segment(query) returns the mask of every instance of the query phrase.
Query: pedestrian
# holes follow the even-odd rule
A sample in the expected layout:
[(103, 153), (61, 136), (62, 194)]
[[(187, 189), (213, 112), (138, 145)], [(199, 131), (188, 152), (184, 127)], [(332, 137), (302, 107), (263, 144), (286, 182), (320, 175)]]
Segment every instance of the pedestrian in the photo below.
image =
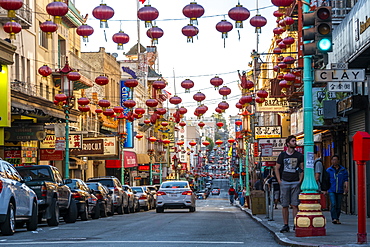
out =
[(234, 190), (233, 186), (230, 186), (229, 190), (228, 191), (229, 196), (230, 204), (233, 205), (235, 196), (237, 193), (235, 189)]
[(274, 171), (271, 177), (267, 182), (267, 183), (269, 186), (270, 192), (272, 187), (274, 192), (273, 196), (274, 198), (274, 203), (275, 207), (273, 208), (277, 209), (278, 201), (279, 203), (280, 193), (280, 186), (276, 177), (275, 173)]
[(255, 183), (254, 186), (254, 190), (263, 190), (263, 183), (260, 177), (259, 177)]
[(323, 176), (326, 171), (320, 153), (317, 148), (318, 147), (314, 146), (314, 160), (315, 158), (314, 165), (315, 179), (317, 183), (318, 187), (318, 193), (320, 193), (320, 203), (323, 211), (328, 210), (326, 200), (327, 202), (327, 190), (329, 189), (327, 183), (323, 183)]
[(339, 156), (334, 154), (331, 158), (331, 166), (326, 170), (329, 174), (330, 180), (330, 189), (328, 190), (331, 207), (331, 216), (333, 224), (341, 224), (339, 219), (341, 212), (341, 207), (343, 195), (348, 193), (348, 172), (345, 167), (341, 166), (339, 163)]
[[(295, 150), (296, 146), (296, 137), (293, 135), (291, 135), (286, 138), (285, 143), (287, 150), (280, 153), (278, 157), (277, 162), (275, 168), (275, 172), (276, 178), (280, 186), (280, 199), (282, 207), (282, 213), (283, 217), (284, 225), (280, 231), (281, 233), (290, 231), (289, 224), (289, 206), (291, 205), (293, 209), (293, 219), (295, 218), (298, 211), (299, 200), (300, 186), (303, 179), (303, 164), (304, 160), (303, 155)], [(293, 230), (296, 228), (293, 226)]]
[(240, 194), (239, 195), (239, 202), (242, 207), (244, 206), (245, 202), (246, 191), (246, 187), (242, 187), (244, 188), (242, 189)]

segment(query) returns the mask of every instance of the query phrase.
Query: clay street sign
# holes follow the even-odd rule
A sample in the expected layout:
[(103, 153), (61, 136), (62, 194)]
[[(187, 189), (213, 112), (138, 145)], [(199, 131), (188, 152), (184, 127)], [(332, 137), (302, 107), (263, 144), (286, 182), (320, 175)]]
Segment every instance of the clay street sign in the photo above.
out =
[(337, 69), (339, 70), (333, 69), (330, 69), (326, 70), (315, 70), (315, 82), (331, 82), (335, 81), (346, 82), (360, 82), (365, 80), (365, 69)]

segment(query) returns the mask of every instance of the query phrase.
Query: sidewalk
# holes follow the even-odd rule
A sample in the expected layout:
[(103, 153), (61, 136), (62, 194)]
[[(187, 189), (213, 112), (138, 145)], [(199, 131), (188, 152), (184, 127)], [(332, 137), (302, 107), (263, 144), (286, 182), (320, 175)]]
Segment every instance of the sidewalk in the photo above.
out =
[[(266, 215), (252, 215), (251, 210), (237, 204), (240, 209), (244, 211), (253, 219), (261, 224), (270, 231), (274, 235), (275, 239), (279, 244), (291, 246), (331, 246), (370, 246), (370, 240), (368, 236), (368, 244), (357, 244), (357, 215), (351, 215), (341, 214), (340, 219), (342, 224), (336, 225), (331, 223), (330, 211), (324, 211), (323, 213), (327, 221), (326, 228), (326, 236), (306, 237), (295, 237), (295, 232), (291, 229), (293, 228), (292, 209), (289, 210), (289, 219), (290, 233), (280, 233), (280, 230), (283, 225), (282, 212), (280, 204), (277, 209), (274, 209), (273, 221), (266, 220)], [(367, 231), (369, 235), (370, 228), (370, 218), (367, 218)]]

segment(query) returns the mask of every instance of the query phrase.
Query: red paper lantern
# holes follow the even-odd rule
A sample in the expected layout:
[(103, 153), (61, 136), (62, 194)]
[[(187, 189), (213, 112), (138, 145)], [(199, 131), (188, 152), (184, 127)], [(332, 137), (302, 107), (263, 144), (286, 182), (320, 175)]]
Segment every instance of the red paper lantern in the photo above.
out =
[(277, 45), (281, 42), (282, 42), (283, 39), (279, 38), (278, 37), (275, 41), (276, 45)]
[(169, 101), (171, 104), (175, 104), (176, 105), (181, 103), (182, 101), (182, 99), (176, 95), (175, 95), (169, 99)]
[(276, 66), (273, 67), (274, 72), (279, 72), (280, 68), (280, 67), (276, 65)]
[(217, 76), (216, 76), (210, 80), (211, 85), (212, 85), (215, 87), (216, 91), (219, 87), (220, 86), (223, 84), (223, 79)]
[(216, 106), (215, 111), (219, 114), (220, 114), (224, 112), (221, 108), (217, 107)]
[(280, 35), (286, 31), (284, 29), (280, 27), (277, 27), (273, 29), (273, 33), (276, 35)]
[(109, 83), (109, 81), (108, 77), (102, 75), (98, 76), (95, 80), (95, 82), (99, 85), (103, 86)]
[(277, 76), (278, 81), (279, 80), (282, 80), (284, 75), (285, 74), (279, 73)]
[(78, 110), (80, 110), (82, 112), (89, 112), (90, 111), (90, 107), (88, 105), (84, 105), (82, 106), (78, 106)]
[(204, 141), (201, 143), (205, 146), (211, 145), (210, 144), (210, 142), (208, 141)]
[(222, 33), (222, 38), (224, 39), (228, 37), (228, 32), (229, 32), (233, 29), (233, 25), (229, 22), (225, 20), (223, 20), (219, 22), (216, 25), (216, 30)]
[(58, 28), (58, 25), (51, 21), (52, 20), (48, 20), (40, 24), (40, 29), (44, 32), (46, 33), (48, 38), (51, 38), (51, 34), (54, 32), (56, 32)]
[(223, 101), (219, 103), (218, 106), (221, 110), (225, 110), (229, 108), (229, 104), (225, 101)]
[(284, 42), (280, 42), (278, 45), (279, 48), (282, 49), (286, 49), (287, 47), (287, 46)]
[(252, 96), (248, 95), (244, 96), (243, 96), (239, 99), (239, 103), (241, 103), (243, 105), (247, 104), (252, 102), (253, 100)]
[(284, 89), (286, 89), (290, 87), (290, 86), (286, 80), (282, 80), (279, 82), (279, 86), (283, 88)]
[(185, 89), (185, 93), (189, 93), (191, 88), (195, 87), (194, 86), (194, 82), (192, 80), (188, 79), (185, 80), (181, 82), (181, 87), (182, 87)]
[(198, 125), (201, 129), (205, 126), (205, 123), (203, 122), (199, 122)]
[(272, 4), (278, 7), (287, 7), (291, 5), (295, 0), (271, 0)]
[(113, 109), (109, 108), (108, 108), (104, 110), (103, 109), (103, 114), (108, 117), (111, 117), (116, 114), (114, 112)]
[(288, 36), (289, 37), (285, 37), (282, 42), (288, 46), (293, 44), (295, 41), (296, 40), (292, 37)]
[(147, 28), (152, 26), (152, 21), (158, 18), (159, 14), (158, 10), (150, 5), (145, 5), (145, 6), (139, 9), (137, 15), (140, 20), (145, 21), (145, 27)]
[(278, 18), (282, 17), (283, 15), (284, 17), (284, 13), (281, 12), (277, 10), (273, 12), (273, 15)]
[(199, 33), (199, 29), (191, 24), (188, 24), (188, 25), (182, 28), (182, 31), (183, 35), (187, 36), (187, 42), (190, 43), (188, 42), (193, 42), (193, 37), (197, 35)]
[(202, 105), (202, 106), (197, 107), (195, 110), (196, 116), (200, 116), (206, 113), (207, 109), (206, 107)]
[(242, 104), (239, 102), (237, 102), (235, 106), (237, 107), (235, 108), (242, 109), (243, 108), (243, 104)]
[(153, 143), (157, 141), (157, 138), (152, 136), (148, 138), (149, 141)]
[(222, 95), (224, 100), (228, 99), (227, 98), (227, 94), (228, 96), (231, 92), (231, 89), (229, 87), (225, 86), (224, 86), (220, 89), (219, 90), (219, 94)]
[(279, 47), (277, 47), (273, 49), (273, 53), (276, 54), (281, 54), (282, 53), (282, 49)]
[(161, 90), (165, 88), (166, 87), (166, 83), (164, 81), (158, 80), (159, 81), (155, 81), (152, 83), (152, 87), (156, 90)]
[(116, 113), (121, 114), (119, 113), (123, 113), (124, 110), (123, 107), (119, 106), (115, 106), (114, 108), (113, 106), (113, 111)]
[(109, 101), (105, 99), (100, 100), (98, 101), (98, 105), (103, 108), (106, 108), (110, 106), (111, 105)]
[(125, 101), (124, 100), (123, 105), (128, 108), (132, 108), (136, 106), (136, 102), (133, 100), (129, 99)]
[(63, 101), (67, 100), (67, 96), (64, 94), (56, 94), (54, 98), (55, 100), (59, 102), (63, 102)]
[(250, 14), (249, 10), (241, 5), (235, 5), (237, 6), (229, 10), (228, 15), (232, 20), (236, 21), (235, 26), (237, 28), (243, 28), (243, 21), (247, 20), (249, 18)]
[(168, 139), (164, 139), (163, 141), (162, 139), (162, 143), (166, 145), (170, 144), (172, 142)]
[(147, 125), (149, 125), (151, 123), (150, 119), (145, 119), (143, 122)]
[(168, 122), (164, 121), (165, 122), (161, 122), (161, 125), (164, 127), (168, 126), (170, 124)]
[[(229, 140), (228, 138), (228, 143), (233, 144), (235, 141), (235, 139), (230, 138)], [(223, 157), (222, 156), (222, 158), (223, 158)]]
[(221, 122), (217, 122), (216, 124), (219, 129), (221, 129), (222, 128), (224, 124)]
[(6, 33), (10, 34), (9, 38), (11, 39), (15, 39), (15, 34), (19, 33), (22, 29), (21, 25), (13, 20), (6, 22), (3, 26), (3, 28)]
[(95, 113), (99, 114), (103, 112), (103, 110), (98, 108), (99, 109), (95, 109)]
[(152, 107), (153, 108), (157, 106), (158, 105), (158, 101), (155, 99), (149, 99), (146, 101), (146, 105), (149, 107)]
[(141, 134), (137, 134), (135, 137), (139, 140), (141, 140), (143, 137), (143, 135)]
[(296, 77), (295, 75), (291, 73), (286, 73), (288, 74), (284, 74), (283, 78), (285, 78), (283, 79), (289, 82), (291, 82), (295, 81)]
[(237, 126), (241, 126), (242, 125), (242, 121), (240, 120), (236, 120), (235, 123)]
[(124, 83), (124, 85), (132, 90), (134, 88), (138, 85), (138, 81), (135, 79), (127, 79)]
[(265, 102), (265, 98), (256, 97), (255, 99), (256, 103), (261, 104), (264, 102)]
[(183, 121), (182, 121), (178, 124), (182, 127), (186, 126), (186, 123)]
[(180, 107), (178, 110), (181, 115), (183, 115), (187, 113), (187, 109), (184, 107)]
[(242, 80), (241, 84), (240, 85), (242, 88), (248, 90), (254, 87), (254, 83), (252, 81), (248, 80)]
[(68, 12), (68, 5), (64, 2), (58, 1), (57, 1), (49, 3), (46, 7), (46, 10), (49, 15), (54, 16), (54, 22), (60, 24), (61, 22), (61, 17), (66, 15)]
[(16, 10), (20, 9), (23, 5), (23, 0), (0, 0), (0, 6), (4, 9), (8, 11), (7, 16), (10, 18), (14, 18), (16, 15), (15, 10)]
[(72, 81), (76, 81), (80, 80), (81, 76), (81, 74), (75, 71), (71, 71), (73, 72), (69, 72), (67, 75), (68, 80)]
[(145, 113), (145, 109), (141, 108), (136, 108), (134, 111), (135, 113), (139, 115), (143, 115)]
[(194, 146), (198, 143), (194, 141), (190, 141), (189, 144), (189, 145), (193, 147)]
[(92, 35), (94, 33), (94, 29), (90, 26), (86, 24), (83, 24), (77, 28), (76, 31), (77, 35), (82, 36), (83, 38), (83, 42), (88, 42), (88, 36)]
[(191, 2), (191, 3), (185, 6), (182, 11), (184, 15), (185, 16), (189, 18), (190, 18), (190, 23), (196, 25), (198, 24), (197, 19), (198, 18), (200, 18), (204, 13), (204, 8), (200, 5), (195, 2)]
[(184, 141), (180, 140), (182, 141), (178, 141), (176, 144), (180, 146), (184, 145)]
[(162, 115), (166, 114), (167, 110), (164, 108), (157, 108), (156, 111), (157, 114), (162, 116)]
[(261, 27), (265, 26), (267, 22), (267, 19), (266, 18), (262, 16), (257, 14), (257, 15), (253, 17), (250, 20), (250, 24), (257, 29), (256, 30), (255, 32), (258, 33), (256, 32), (261, 32)]
[(222, 140), (218, 140), (214, 143), (219, 146), (223, 144), (223, 141)]
[(114, 34), (112, 37), (113, 43), (114, 41), (117, 45), (117, 50), (123, 50), (123, 44), (124, 44), (128, 43), (130, 38), (128, 37), (130, 36), (122, 31), (118, 31), (120, 32)]
[(202, 92), (197, 92), (197, 93), (193, 95), (193, 99), (198, 102), (202, 102), (201, 101), (205, 100), (206, 97), (205, 94), (201, 93)]
[(108, 28), (108, 25), (107, 20), (111, 19), (114, 15), (114, 11), (113, 8), (110, 7), (105, 4), (100, 4), (100, 5), (94, 8), (92, 12), (92, 13), (95, 18), (100, 20), (100, 28)]
[(294, 20), (292, 17), (288, 16), (283, 19), (287, 27), (288, 29), (289, 27), (289, 26), (293, 25), (295, 21)]
[(264, 90), (260, 90), (258, 91), (257, 92), (257, 96), (261, 98), (267, 98), (268, 96), (268, 92), (267, 92)]
[(148, 37), (152, 39), (152, 44), (158, 44), (158, 39), (162, 37), (164, 33), (162, 29), (156, 26), (153, 27), (149, 29), (148, 29), (146, 33)]
[(278, 63), (278, 66), (281, 68), (279, 69), (283, 69), (287, 68), (287, 64), (283, 62), (279, 62), (281, 63)]
[(46, 77), (50, 75), (51, 73), (52, 75), (52, 72), (51, 68), (46, 65), (41, 66), (38, 70), (38, 73), (44, 77)]
[(82, 97), (78, 99), (77, 102), (79, 105), (87, 105), (91, 102), (90, 101), (89, 99), (85, 97)]
[(289, 56), (288, 56), (284, 58), (283, 61), (285, 64), (292, 64), (296, 61), (295, 60), (293, 57)]

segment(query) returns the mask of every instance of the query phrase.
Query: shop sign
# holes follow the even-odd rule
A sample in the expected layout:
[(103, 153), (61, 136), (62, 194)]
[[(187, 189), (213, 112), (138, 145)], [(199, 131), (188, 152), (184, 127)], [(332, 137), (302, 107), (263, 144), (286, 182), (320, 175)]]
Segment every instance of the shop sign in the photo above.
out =
[(268, 139), (259, 139), (258, 142), (261, 145), (269, 143), (273, 144), (272, 145), (272, 151), (283, 151), (284, 149), (285, 139), (283, 138), (272, 138)]
[[(8, 77), (8, 68), (9, 67), (0, 65), (1, 66), (0, 79), (1, 83), (0, 84), (0, 103), (1, 107), (0, 108), (0, 127), (10, 127), (11, 125), (11, 102), (10, 83)], [(7, 54), (9, 53), (1, 51), (1, 54)], [(11, 56), (11, 60), (13, 61), (13, 59)], [(3, 56), (0, 57), (4, 58)]]
[(84, 138), (82, 142), (82, 148), (76, 149), (71, 150), (71, 155), (80, 156), (86, 156), (92, 154), (104, 154), (104, 140), (102, 139), (90, 139)]
[(42, 160), (63, 160), (64, 158), (64, 151), (62, 151), (51, 149), (40, 149), (39, 154), (39, 159)]
[[(40, 143), (40, 149), (55, 149), (56, 145), (56, 140), (65, 140), (65, 137), (55, 137), (55, 135), (47, 135), (45, 139), (41, 142)], [(69, 148), (81, 148), (82, 144), (82, 135), (69, 135)]]
[(255, 157), (255, 161), (258, 162), (262, 161), (263, 162), (269, 162), (276, 161), (278, 157), (276, 156), (262, 157), (258, 156), (260, 157)]
[(12, 128), (5, 128), (4, 135), (4, 140), (7, 142), (33, 141), (42, 140), (45, 138), (46, 134), (44, 130), (44, 125), (42, 124), (37, 124), (23, 123), (17, 122), (19, 123), (14, 123), (12, 124)]
[(22, 157), (21, 160), (23, 164), (37, 163), (36, 162), (36, 157)]
[(255, 139), (266, 138), (280, 138), (282, 135), (282, 127), (280, 126), (256, 126), (255, 129)]
[(141, 177), (140, 176), (136, 176), (135, 175), (134, 180), (141, 180)]
[(260, 144), (261, 146), (261, 156), (265, 157), (270, 156), (272, 156), (273, 150), (273, 144), (271, 143), (263, 143), (265, 144)]
[(256, 111), (259, 112), (284, 112), (289, 111), (289, 103), (287, 100), (283, 100), (279, 98), (266, 98), (264, 102), (261, 105), (259, 104), (256, 105)]

